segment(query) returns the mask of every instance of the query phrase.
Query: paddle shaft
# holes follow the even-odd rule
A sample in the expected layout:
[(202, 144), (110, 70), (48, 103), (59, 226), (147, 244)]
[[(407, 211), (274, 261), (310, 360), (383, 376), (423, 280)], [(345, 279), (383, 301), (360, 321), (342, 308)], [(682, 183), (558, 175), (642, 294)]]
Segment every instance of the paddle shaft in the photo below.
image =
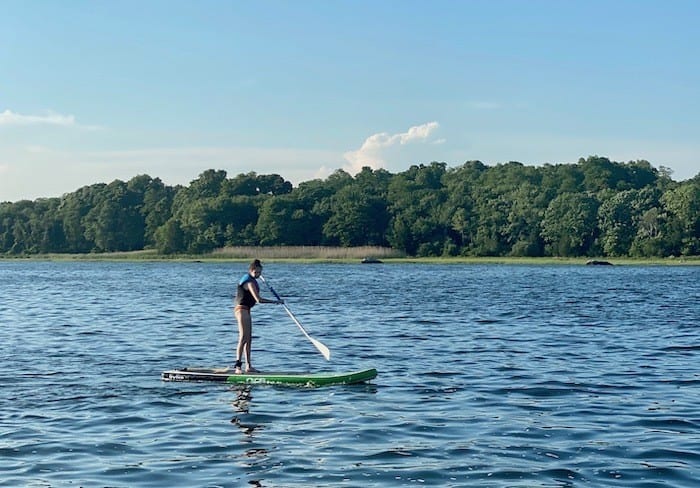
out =
[(269, 283), (265, 279), (262, 275), (260, 277), (269, 289), (274, 296), (279, 300), (287, 313), (290, 317), (296, 324), (308, 340), (312, 342), (312, 343), (323, 356), (326, 360), (330, 360), (330, 351), (328, 347), (323, 344), (319, 341), (309, 335), (302, 325), (279, 295)]

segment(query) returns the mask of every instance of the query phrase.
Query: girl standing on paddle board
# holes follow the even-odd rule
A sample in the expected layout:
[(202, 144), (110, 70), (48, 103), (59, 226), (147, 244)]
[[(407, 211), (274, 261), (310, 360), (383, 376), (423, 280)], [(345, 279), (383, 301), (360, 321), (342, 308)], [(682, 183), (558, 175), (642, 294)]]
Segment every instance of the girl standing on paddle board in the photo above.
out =
[(245, 355), (247, 364), (246, 373), (253, 373), (258, 371), (252, 366), (251, 359), (252, 325), (252, 320), (250, 311), (253, 306), (258, 303), (267, 303), (282, 304), (283, 300), (273, 300), (261, 298), (258, 284), (256, 280), (262, 274), (262, 266), (260, 260), (255, 259), (250, 265), (247, 273), (238, 282), (236, 294), (234, 301), (234, 314), (238, 322), (239, 338), (236, 353), (235, 374), (242, 374), (242, 356)]

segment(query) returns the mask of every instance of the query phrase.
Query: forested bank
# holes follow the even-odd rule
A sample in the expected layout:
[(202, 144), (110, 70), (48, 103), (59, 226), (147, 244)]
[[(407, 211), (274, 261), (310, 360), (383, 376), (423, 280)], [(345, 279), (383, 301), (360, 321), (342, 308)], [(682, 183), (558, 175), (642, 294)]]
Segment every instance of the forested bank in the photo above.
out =
[(327, 178), (304, 182), (295, 187), (279, 175), (241, 174), (231, 178), (222, 170), (207, 170), (187, 186), (169, 186), (147, 175), (88, 186), (56, 198), (0, 203), (0, 254), (116, 252), (151, 248), (163, 253), (202, 253), (226, 246), (389, 246), (410, 256), (604, 256), (658, 257), (700, 255), (700, 176), (676, 183), (664, 168), (656, 169), (647, 161), (620, 163), (601, 157), (590, 157), (573, 164), (526, 166), (516, 162), (489, 166), (475, 160), (450, 169), (444, 162), (413, 166), (399, 174), (365, 168), (354, 177), (340, 169)]

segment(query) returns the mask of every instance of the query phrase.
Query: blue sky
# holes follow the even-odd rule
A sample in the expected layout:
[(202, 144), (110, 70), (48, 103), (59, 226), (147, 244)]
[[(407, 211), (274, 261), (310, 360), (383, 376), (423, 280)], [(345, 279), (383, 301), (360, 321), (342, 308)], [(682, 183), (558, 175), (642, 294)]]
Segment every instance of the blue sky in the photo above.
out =
[(266, 1), (77, 1), (3, 0), (0, 18), (0, 202), (58, 196), (89, 184), (148, 174), (170, 184), (187, 184), (206, 169), (225, 169), (230, 176), (254, 171), (260, 174), (277, 173), (296, 184), (343, 169), (354, 175), (364, 165), (400, 173), (412, 164), (444, 161), (452, 168), (475, 158), (489, 165), (513, 161), (536, 165), (576, 162), (580, 156), (599, 155), (623, 162), (640, 159), (673, 169), (674, 180), (689, 179), (700, 172), (700, 28), (700, 1), (492, 0), (382, 1), (340, 0)]

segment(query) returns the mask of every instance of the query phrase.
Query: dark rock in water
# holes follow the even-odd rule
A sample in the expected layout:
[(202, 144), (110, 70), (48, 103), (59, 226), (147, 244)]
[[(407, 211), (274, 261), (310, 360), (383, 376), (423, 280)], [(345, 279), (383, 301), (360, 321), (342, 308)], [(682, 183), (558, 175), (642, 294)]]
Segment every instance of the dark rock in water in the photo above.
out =
[(594, 260), (590, 260), (586, 262), (586, 265), (611, 266), (613, 264), (607, 261)]
[(380, 264), (383, 262), (380, 260), (375, 258), (371, 258), (367, 257), (367, 258), (362, 259), (361, 263), (366, 264)]

